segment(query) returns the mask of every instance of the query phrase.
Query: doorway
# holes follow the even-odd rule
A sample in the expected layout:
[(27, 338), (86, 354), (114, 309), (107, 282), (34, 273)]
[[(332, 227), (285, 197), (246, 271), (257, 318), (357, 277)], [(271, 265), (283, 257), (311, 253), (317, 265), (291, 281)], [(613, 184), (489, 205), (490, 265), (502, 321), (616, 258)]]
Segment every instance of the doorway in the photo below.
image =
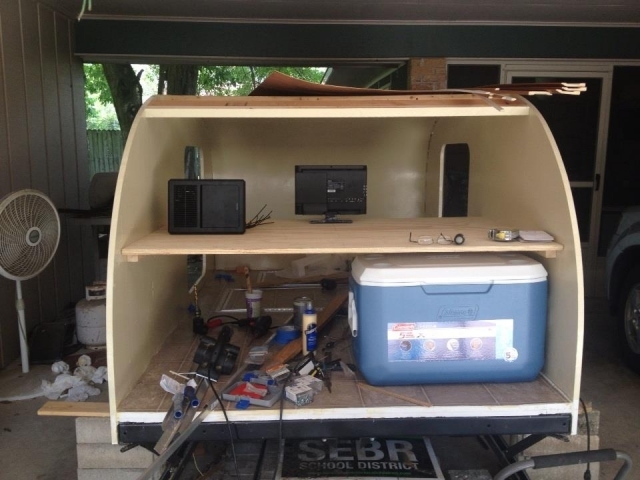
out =
[(510, 65), (506, 64), (502, 73), (504, 83), (514, 83), (585, 82), (587, 91), (578, 96), (569, 95), (529, 96), (528, 100), (539, 110), (547, 122), (555, 138), (566, 169), (574, 201), (581, 241), (585, 279), (585, 294), (590, 295), (595, 294), (598, 287), (598, 246), (605, 160), (612, 74), (609, 68), (597, 69), (573, 67), (567, 70), (536, 65)]

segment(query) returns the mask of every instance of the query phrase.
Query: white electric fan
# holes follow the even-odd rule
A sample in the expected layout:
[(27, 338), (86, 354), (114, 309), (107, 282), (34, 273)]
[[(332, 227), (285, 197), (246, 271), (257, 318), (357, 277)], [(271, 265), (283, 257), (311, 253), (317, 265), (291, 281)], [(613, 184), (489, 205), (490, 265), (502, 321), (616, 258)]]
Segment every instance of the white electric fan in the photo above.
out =
[(60, 221), (56, 208), (47, 196), (37, 190), (25, 189), (8, 194), (0, 202), (0, 275), (16, 281), (16, 307), (18, 315), (22, 369), (25, 373), (29, 371), (29, 356), (26, 331), (25, 307), (22, 295), (21, 281), (35, 277), (50, 263), (58, 247), (60, 235)]

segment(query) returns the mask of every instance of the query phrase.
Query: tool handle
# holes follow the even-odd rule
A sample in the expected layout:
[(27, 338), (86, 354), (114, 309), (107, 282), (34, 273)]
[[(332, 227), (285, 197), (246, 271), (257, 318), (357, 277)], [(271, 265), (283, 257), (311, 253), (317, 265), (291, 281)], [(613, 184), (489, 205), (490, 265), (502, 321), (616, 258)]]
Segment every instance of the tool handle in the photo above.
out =
[(245, 276), (246, 282), (247, 293), (252, 293), (252, 288), (250, 276), (250, 272), (248, 267), (246, 265), (243, 269), (243, 272)]
[(595, 450), (566, 453), (533, 457), (509, 465), (501, 470), (494, 476), (493, 480), (506, 480), (515, 474), (530, 468), (535, 469), (557, 467), (571, 465), (602, 462), (604, 461), (623, 460), (623, 464), (613, 480), (624, 480), (632, 467), (632, 461), (630, 456), (626, 452), (609, 449), (602, 450)]
[(533, 469), (537, 469), (557, 467), (571, 465), (612, 461), (616, 460), (616, 451), (613, 449), (603, 449), (599, 450), (583, 451), (530, 457), (534, 461)]
[(196, 395), (196, 392), (194, 387), (190, 386), (186, 386), (184, 390), (184, 397), (188, 399), (189, 402), (192, 407), (196, 408), (198, 407), (200, 403)]
[(178, 419), (182, 417), (183, 415), (183, 409), (184, 395), (180, 393), (176, 393), (173, 397), (173, 406), (174, 418)]

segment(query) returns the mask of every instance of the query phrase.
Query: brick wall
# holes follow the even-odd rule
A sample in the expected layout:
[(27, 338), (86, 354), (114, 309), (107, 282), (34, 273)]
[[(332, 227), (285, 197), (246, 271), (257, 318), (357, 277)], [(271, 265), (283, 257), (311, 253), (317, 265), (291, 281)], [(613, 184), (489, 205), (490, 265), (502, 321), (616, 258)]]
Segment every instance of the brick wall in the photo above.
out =
[(446, 58), (418, 58), (412, 59), (408, 62), (408, 90), (432, 90), (445, 89), (447, 84), (447, 79)]

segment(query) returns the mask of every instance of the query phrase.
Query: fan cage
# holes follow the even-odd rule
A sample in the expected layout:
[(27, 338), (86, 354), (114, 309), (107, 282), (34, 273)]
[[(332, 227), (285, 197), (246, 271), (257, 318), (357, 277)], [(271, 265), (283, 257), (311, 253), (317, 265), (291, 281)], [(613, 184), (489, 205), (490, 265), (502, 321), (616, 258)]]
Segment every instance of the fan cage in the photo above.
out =
[(7, 195), (0, 202), (0, 275), (13, 280), (25, 280), (36, 276), (45, 269), (52, 259), (58, 246), (60, 237), (60, 219), (56, 208), (49, 198), (41, 192), (29, 189), (25, 189)]

